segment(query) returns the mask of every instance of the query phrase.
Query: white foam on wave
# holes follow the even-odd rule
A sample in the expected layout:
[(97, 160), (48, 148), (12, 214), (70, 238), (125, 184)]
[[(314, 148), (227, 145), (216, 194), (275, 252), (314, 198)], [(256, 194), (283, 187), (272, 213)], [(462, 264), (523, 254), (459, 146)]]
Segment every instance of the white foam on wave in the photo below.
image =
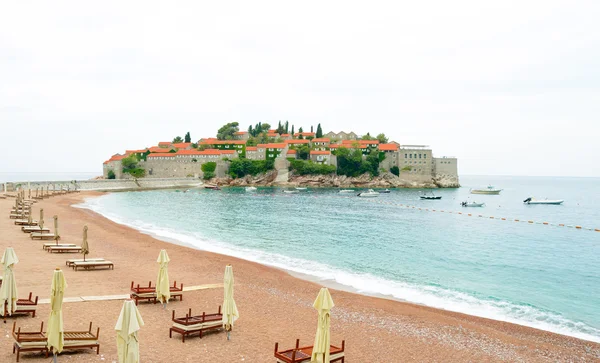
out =
[(576, 322), (565, 318), (558, 314), (541, 310), (531, 306), (514, 304), (509, 302), (480, 299), (467, 294), (433, 286), (422, 286), (390, 280), (365, 273), (357, 273), (338, 269), (321, 263), (253, 249), (244, 248), (220, 241), (207, 239), (198, 233), (185, 234), (136, 219), (128, 219), (104, 208), (101, 197), (88, 200), (74, 207), (89, 209), (100, 214), (116, 223), (123, 224), (160, 239), (207, 251), (255, 262), (312, 277), (325, 285), (329, 282), (347, 287), (351, 290), (363, 294), (381, 296), (480, 317), (513, 323), (595, 342), (600, 342), (600, 330), (581, 322)]

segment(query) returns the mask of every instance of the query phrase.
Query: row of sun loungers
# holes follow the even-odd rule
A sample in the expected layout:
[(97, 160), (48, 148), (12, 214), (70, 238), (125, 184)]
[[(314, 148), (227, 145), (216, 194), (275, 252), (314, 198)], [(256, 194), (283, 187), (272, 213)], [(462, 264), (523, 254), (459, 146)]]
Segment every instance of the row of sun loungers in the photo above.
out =
[[(30, 352), (34, 351), (45, 353), (46, 359), (50, 351), (47, 346), (47, 337), (43, 330), (43, 321), (41, 324), (39, 331), (27, 332), (21, 331), (21, 328), (16, 329), (16, 322), (13, 324), (12, 335), (14, 339), (13, 349), (13, 353), (17, 355), (16, 361), (19, 362), (21, 352)], [(64, 331), (64, 350), (71, 349), (80, 349), (87, 348), (96, 349), (96, 354), (99, 354), (100, 345), (99, 342), (99, 328), (97, 328), (96, 334), (92, 333), (92, 321), (90, 323), (88, 331)]]
[[(286, 350), (279, 351), (278, 343), (275, 343), (275, 348), (274, 355), (277, 360), (276, 363), (306, 363), (311, 362), (311, 357), (313, 346), (300, 347), (299, 340), (297, 338), (295, 348)], [(344, 363), (345, 359), (345, 355), (344, 351), (345, 347), (345, 341), (342, 341), (341, 347), (337, 347), (333, 345), (330, 345), (330, 355), (329, 362), (335, 362)]]
[(50, 233), (50, 229), (46, 227), (42, 228), (41, 227), (37, 225), (33, 226), (28, 226), (26, 225), (21, 227), (21, 230), (25, 233), (39, 232), (40, 233)]
[[(136, 286), (132, 280), (131, 287), (130, 298), (134, 300), (137, 307), (139, 301), (142, 300), (151, 301), (156, 304), (157, 303), (156, 288), (150, 281), (147, 286), (140, 286), (138, 283)], [(175, 280), (172, 287), (170, 287), (171, 297), (173, 299), (179, 298), (181, 302), (183, 299), (183, 283), (178, 288)]]
[(183, 343), (187, 335), (199, 334), (201, 339), (204, 331), (215, 329), (222, 329), (222, 320), (223, 316), (221, 312), (221, 306), (219, 306), (217, 313), (211, 314), (202, 313), (201, 315), (192, 316), (191, 307), (185, 317), (175, 318), (175, 311), (172, 312), (172, 317), (173, 325), (169, 331), (169, 337), (172, 338), (172, 333), (175, 332), (181, 334)]

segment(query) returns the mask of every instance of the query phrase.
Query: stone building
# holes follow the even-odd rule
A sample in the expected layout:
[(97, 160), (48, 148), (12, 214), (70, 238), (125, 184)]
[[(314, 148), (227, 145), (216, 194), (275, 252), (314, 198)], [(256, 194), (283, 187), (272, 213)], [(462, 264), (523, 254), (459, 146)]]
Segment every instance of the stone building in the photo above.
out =
[(358, 138), (357, 134), (353, 132), (345, 133), (347, 132), (341, 131), (338, 133), (332, 132), (334, 131), (331, 131), (326, 134), (324, 134), (324, 136), (333, 140), (340, 140), (338, 141), (345, 140), (357, 140)]

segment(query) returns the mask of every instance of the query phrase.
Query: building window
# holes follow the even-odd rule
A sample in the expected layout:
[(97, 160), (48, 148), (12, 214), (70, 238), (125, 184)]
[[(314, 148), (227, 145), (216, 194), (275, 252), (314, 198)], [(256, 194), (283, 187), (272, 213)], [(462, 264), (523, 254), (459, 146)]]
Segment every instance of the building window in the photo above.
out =
[(408, 156), (405, 152), (405, 159), (409, 158), (408, 157)]
[(423, 158), (422, 157), (422, 154), (419, 154), (419, 159)]
[(410, 155), (410, 158), (412, 158), (412, 154), (408, 154)]
[(424, 158), (425, 160), (427, 155), (425, 154), (424, 154)]

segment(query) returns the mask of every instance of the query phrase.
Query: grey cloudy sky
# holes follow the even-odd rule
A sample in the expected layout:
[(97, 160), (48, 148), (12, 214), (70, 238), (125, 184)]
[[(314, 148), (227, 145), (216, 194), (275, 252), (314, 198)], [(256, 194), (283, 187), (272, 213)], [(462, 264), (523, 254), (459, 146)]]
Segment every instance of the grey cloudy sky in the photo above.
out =
[(383, 133), (402, 144), (431, 144), (435, 155), (459, 156), (459, 173), (473, 174), (600, 176), (598, 135), (600, 107), (600, 4), (596, 1), (390, 1), (384, 2), (320, 1), (160, 2), (4, 1), (0, 6), (0, 139), (1, 150), (0, 171), (101, 171), (102, 162), (117, 152), (154, 145), (190, 131), (193, 137), (214, 136), (219, 125), (235, 119), (246, 128), (249, 123), (286, 121), (307, 128), (320, 122), (325, 130)]

